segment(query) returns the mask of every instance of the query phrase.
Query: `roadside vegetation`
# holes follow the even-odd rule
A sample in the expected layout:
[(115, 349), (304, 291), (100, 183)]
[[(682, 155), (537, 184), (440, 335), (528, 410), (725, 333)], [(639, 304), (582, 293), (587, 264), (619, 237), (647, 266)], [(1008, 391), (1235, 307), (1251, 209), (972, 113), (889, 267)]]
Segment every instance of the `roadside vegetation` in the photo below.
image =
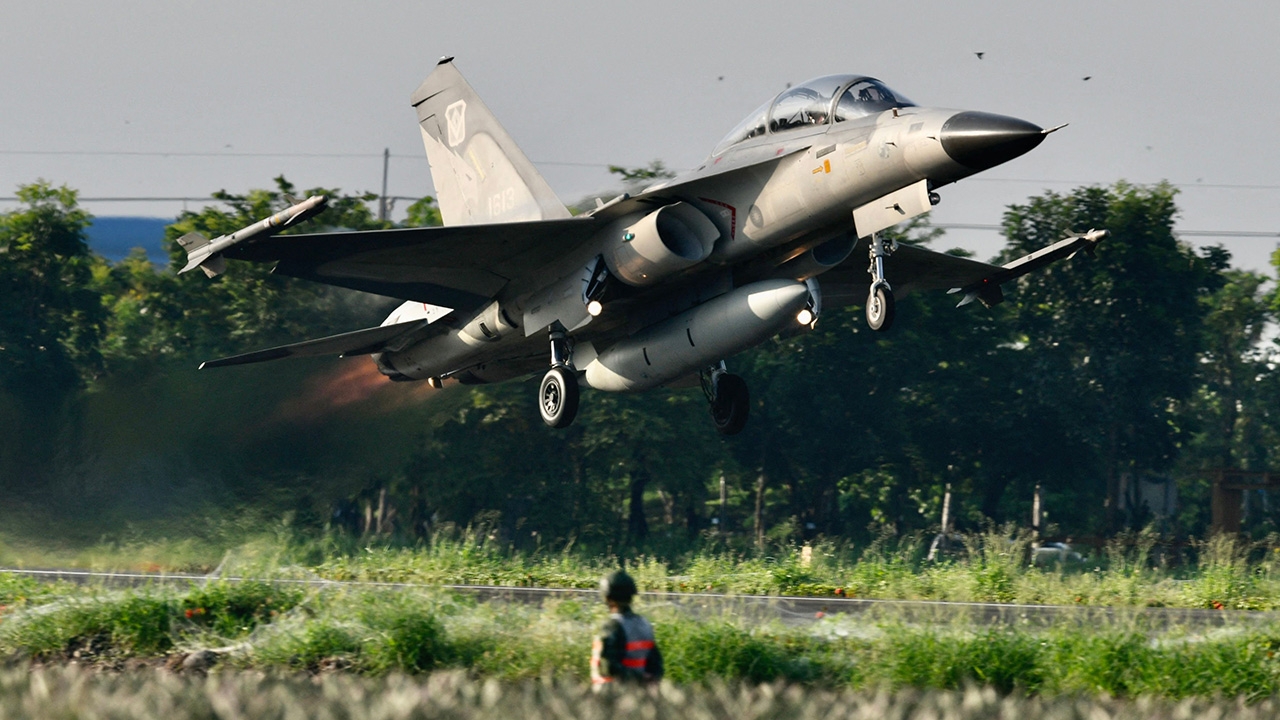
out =
[[(643, 591), (1032, 604), (1142, 608), (1194, 608), (1220, 610), (1280, 610), (1280, 537), (1252, 543), (1225, 535), (1189, 545), (1176, 565), (1160, 552), (1153, 533), (1122, 536), (1098, 552), (1036, 551), (1032, 534), (1009, 527), (956, 537), (951, 550), (929, 560), (929, 536), (883, 537), (860, 547), (849, 543), (777, 544), (762, 550), (732, 546), (709, 537), (701, 549), (674, 553), (600, 553), (570, 545), (518, 551), (481, 531), (439, 532), (427, 542), (409, 544), (354, 538), (338, 533), (307, 534), (282, 524), (271, 532), (238, 537), (230, 548), (190, 540), (106, 543), (59, 552), (6, 542), (0, 533), (0, 565), (11, 567), (73, 567), (109, 571), (145, 571), (264, 579), (297, 578), (425, 585), (478, 585), (589, 589), (618, 564), (625, 564)], [(0, 573), (0, 605), (16, 596), (7, 583), (47, 595), (47, 587)]]
[(536, 680), (508, 683), (448, 671), (423, 677), (365, 678), (331, 674), (319, 679), (231, 672), (205, 678), (146, 672), (119, 675), (97, 674), (77, 668), (29, 670), (18, 667), (0, 671), (0, 717), (125, 717), (140, 720), (168, 720), (173, 717), (238, 718), (340, 717), (361, 720), (520, 718), (636, 718), (673, 717), (735, 720), (777, 718), (844, 720), (925, 719), (975, 720), (998, 717), (1008, 720), (1108, 720), (1133, 717), (1178, 719), (1209, 718), (1248, 720), (1273, 717), (1280, 711), (1280, 704), (1271, 699), (1254, 704), (1222, 699), (1140, 699), (1004, 696), (989, 689), (889, 693), (847, 690), (824, 690), (778, 684), (715, 683), (691, 688), (666, 685), (654, 692), (592, 692), (589, 685), (576, 681)]
[[(279, 673), (389, 675), (459, 669), (471, 677), (513, 682), (552, 678), (572, 685), (586, 680), (590, 637), (605, 617), (603, 605), (593, 600), (561, 599), (541, 604), (481, 603), (451, 592), (425, 589), (303, 588), (248, 581), (177, 590), (159, 587), (122, 591), (71, 586), (40, 597), (15, 598), (0, 618), (0, 655), (12, 663), (52, 666), (71, 664), (121, 670), (163, 667), (176, 672), (263, 670)], [(978, 684), (1001, 692), (1058, 696), (1085, 693), (1124, 697), (1240, 697), (1255, 701), (1280, 693), (1280, 626), (1230, 623), (1210, 629), (1149, 626), (1139, 614), (1108, 620), (1066, 620), (1049, 627), (981, 625), (960, 618), (924, 623), (886, 615), (859, 618), (832, 616), (794, 625), (724, 610), (707, 616), (658, 602), (639, 608), (654, 620), (671, 682), (684, 687), (715, 683), (789, 683), (830, 690), (961, 689)]]

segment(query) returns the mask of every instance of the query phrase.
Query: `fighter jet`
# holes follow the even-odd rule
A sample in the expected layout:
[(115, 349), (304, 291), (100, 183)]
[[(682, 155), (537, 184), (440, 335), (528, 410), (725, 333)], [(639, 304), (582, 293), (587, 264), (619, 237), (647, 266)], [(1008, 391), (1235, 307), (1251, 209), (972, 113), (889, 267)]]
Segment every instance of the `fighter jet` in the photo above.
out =
[(311, 355), (371, 355), (378, 369), (393, 381), (488, 383), (542, 375), (536, 403), (547, 426), (568, 427), (577, 413), (580, 383), (601, 391), (624, 392), (701, 384), (717, 431), (735, 435), (747, 421), (750, 391), (742, 378), (727, 371), (725, 360), (788, 329), (814, 326), (825, 307), (864, 304), (867, 324), (882, 333), (894, 322), (895, 294), (939, 288), (991, 306), (1002, 300), (1001, 284), (1084, 249), (1091, 253), (1106, 231), (1079, 233), (1002, 267), (883, 239), (881, 231), (929, 211), (939, 200), (937, 189), (1027, 153), (1052, 132), (1024, 120), (989, 113), (919, 107), (874, 77), (830, 74), (789, 88), (765, 102), (719, 142), (699, 168), (631, 194), (624, 194), (573, 217), (449, 59), (443, 59), (412, 95), (444, 225), (439, 227), (295, 235), (276, 234), (323, 210), (324, 197), (313, 197), (237, 233), (210, 241), (194, 233), (181, 239), (189, 264), (215, 276), (229, 259), (275, 263), (275, 273), (405, 300), (381, 326), (206, 362), (202, 369)]

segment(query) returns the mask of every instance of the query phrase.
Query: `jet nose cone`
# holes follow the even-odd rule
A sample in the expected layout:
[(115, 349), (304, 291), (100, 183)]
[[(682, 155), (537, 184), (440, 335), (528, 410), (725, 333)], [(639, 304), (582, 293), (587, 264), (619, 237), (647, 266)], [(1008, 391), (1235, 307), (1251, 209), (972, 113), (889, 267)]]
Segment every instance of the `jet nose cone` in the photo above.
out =
[(1016, 118), (981, 112), (961, 112), (951, 117), (943, 126), (941, 132), (941, 142), (944, 150), (954, 161), (974, 171), (981, 171), (1006, 162), (1029, 151), (1042, 142), (1045, 136), (1043, 129), (1029, 122)]

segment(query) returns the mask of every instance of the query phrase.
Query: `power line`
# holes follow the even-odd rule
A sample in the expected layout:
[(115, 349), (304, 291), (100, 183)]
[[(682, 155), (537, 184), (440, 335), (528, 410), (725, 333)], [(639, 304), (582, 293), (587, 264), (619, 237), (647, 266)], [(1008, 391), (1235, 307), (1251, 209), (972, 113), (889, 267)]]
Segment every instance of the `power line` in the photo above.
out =
[[(203, 158), (318, 158), (380, 159), (385, 157), (382, 152), (359, 153), (345, 153), (258, 151), (124, 151), (64, 150), (0, 150), (0, 156), (104, 156), (178, 158), (182, 157)], [(1095, 180), (1074, 180), (1018, 178), (969, 177), (964, 182), (1086, 186), (1100, 184)], [(1271, 190), (1280, 190), (1279, 184), (1216, 183), (1185, 182), (1169, 184), (1180, 189)], [(615, 164), (608, 163), (550, 160), (533, 160), (534, 164), (540, 166), (595, 168), (609, 168)], [(389, 158), (425, 161), (425, 154), (390, 154)], [(689, 168), (671, 168), (679, 172)], [(1155, 183), (1133, 183), (1137, 185), (1147, 185)]]
[[(1061, 185), (1084, 186), (1099, 185), (1098, 181), (1009, 178), (970, 177), (965, 179), (961, 182), (985, 182), (996, 183)], [(1280, 185), (1212, 183), (1192, 182), (1194, 183), (1168, 183), (1174, 187), (1181, 189), (1217, 189), (1240, 190), (1280, 190)], [(1136, 183), (1132, 185), (1153, 185), (1158, 183)]]
[[(187, 157), (196, 158), (310, 158), (329, 159), (338, 158), (375, 159), (387, 157), (394, 159), (427, 160), (423, 154), (391, 154), (385, 157), (383, 153), (343, 153), (297, 152), (207, 151), (93, 151), (71, 150), (0, 150), (0, 156), (103, 156), (177, 158)], [(609, 168), (610, 164), (600, 163), (565, 161), (533, 161), (535, 165), (593, 168)]]
[[(1280, 232), (1269, 231), (1211, 230), (1174, 230), (1175, 235), (1182, 237), (1199, 237), (1249, 239), (1280, 239)], [(88, 197), (76, 198), (80, 202), (198, 202), (220, 203), (225, 201), (211, 196), (193, 197)], [(996, 224), (970, 223), (934, 223), (930, 227), (945, 230), (968, 230), (998, 232), (1003, 230), (1003, 226)], [(385, 198), (390, 201), (417, 201), (422, 198), (418, 196), (389, 196)], [(11, 203), (20, 202), (20, 198), (12, 197), (0, 197), (0, 203)]]
[[(1202, 237), (1280, 239), (1280, 232), (1264, 231), (1208, 230), (1180, 230), (1174, 229), (1174, 234), (1180, 237)], [(935, 223), (928, 227), (949, 230), (962, 230), (999, 231), (1003, 230), (1002, 225), (990, 224), (962, 223)]]
[[(126, 197), (77, 197), (77, 202), (83, 203), (90, 202), (198, 202), (223, 203), (228, 201), (210, 196), (190, 197), (169, 196), (161, 197)], [(401, 201), (405, 200), (414, 201), (420, 200), (423, 196), (387, 196), (387, 200)], [(13, 196), (0, 197), (0, 203), (7, 202), (11, 203), (20, 202), (20, 198)]]
[[(11, 156), (96, 156), (166, 157), (224, 157), (231, 158), (254, 157), (333, 158), (370, 158), (381, 157), (381, 154), (355, 153), (244, 152), (236, 151), (202, 152), (136, 151), (83, 151), (71, 150), (61, 151), (39, 150), (0, 150), (0, 155)], [(394, 157), (417, 158), (417, 155), (394, 156)]]

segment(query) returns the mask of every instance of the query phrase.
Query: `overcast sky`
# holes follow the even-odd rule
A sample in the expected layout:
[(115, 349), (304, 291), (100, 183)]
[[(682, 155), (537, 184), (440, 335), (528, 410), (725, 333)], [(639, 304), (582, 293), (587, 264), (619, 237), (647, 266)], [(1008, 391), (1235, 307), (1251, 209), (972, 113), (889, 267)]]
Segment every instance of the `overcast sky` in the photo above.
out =
[[(7, 4), (0, 30), (0, 196), (40, 177), (76, 188), (83, 197), (202, 197), (219, 188), (240, 193), (283, 173), (299, 186), (378, 191), (381, 183), (383, 148), (391, 148), (390, 195), (420, 196), (433, 192), (409, 96), (442, 55), (456, 55), (456, 64), (567, 203), (612, 186), (605, 164), (640, 165), (657, 158), (676, 168), (694, 168), (737, 120), (787, 85), (827, 73), (873, 74), (918, 104), (982, 110), (1020, 117), (1044, 126), (1071, 124), (1024, 157), (943, 190), (935, 223), (997, 224), (1004, 207), (1049, 189), (1064, 192), (1079, 184), (1169, 180), (1181, 188), (1179, 230), (1272, 233), (1272, 238), (1187, 238), (1225, 244), (1245, 268), (1263, 269), (1280, 233), (1279, 125), (1280, 9), (1272, 2), (1093, 1), (843, 2), (716, 0), (629, 3), (310, 0), (306, 2), (52, 1)], [(182, 203), (113, 203), (85, 202), (94, 214), (173, 216)], [(946, 241), (990, 256), (1000, 244), (993, 231), (952, 230)]]

